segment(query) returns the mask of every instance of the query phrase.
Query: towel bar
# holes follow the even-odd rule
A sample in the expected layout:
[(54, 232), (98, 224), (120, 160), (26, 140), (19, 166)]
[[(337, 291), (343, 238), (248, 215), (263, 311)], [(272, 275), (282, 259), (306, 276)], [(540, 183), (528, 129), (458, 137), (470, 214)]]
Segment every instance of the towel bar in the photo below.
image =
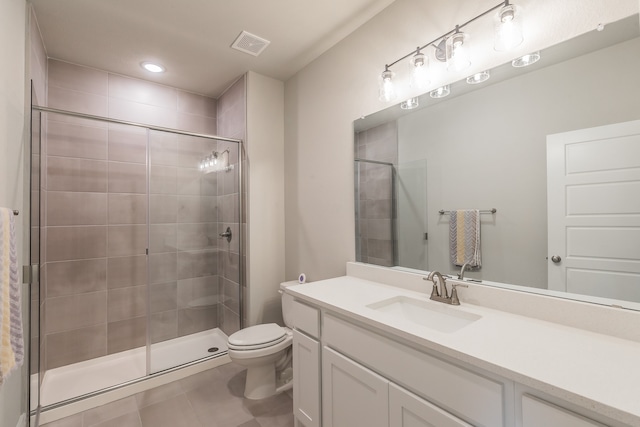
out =
[[(478, 212), (483, 213), (489, 213), (494, 214), (498, 211), (497, 210), (496, 208), (493, 208), (489, 210), (481, 210)], [(451, 211), (440, 210), (439, 213), (441, 215), (447, 214), (451, 212)]]

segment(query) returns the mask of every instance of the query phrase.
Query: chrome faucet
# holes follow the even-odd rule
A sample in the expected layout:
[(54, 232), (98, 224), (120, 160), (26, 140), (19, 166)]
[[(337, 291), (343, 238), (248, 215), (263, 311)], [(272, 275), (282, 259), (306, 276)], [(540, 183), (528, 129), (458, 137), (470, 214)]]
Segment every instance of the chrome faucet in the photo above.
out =
[[(452, 284), (452, 289), (451, 294), (449, 297), (445, 279), (442, 274), (436, 271), (431, 271), (427, 277), (423, 277), (423, 280), (429, 280), (433, 282), (433, 286), (430, 298), (432, 300), (452, 305), (460, 305), (460, 301), (457, 294), (457, 287), (468, 287), (467, 285), (461, 284)], [(438, 281), (440, 284), (440, 291), (438, 291)]]
[(461, 280), (465, 279), (464, 278), (464, 275), (466, 267), (470, 264), (468, 263), (464, 263), (461, 267), (461, 269), (458, 275), (458, 279)]

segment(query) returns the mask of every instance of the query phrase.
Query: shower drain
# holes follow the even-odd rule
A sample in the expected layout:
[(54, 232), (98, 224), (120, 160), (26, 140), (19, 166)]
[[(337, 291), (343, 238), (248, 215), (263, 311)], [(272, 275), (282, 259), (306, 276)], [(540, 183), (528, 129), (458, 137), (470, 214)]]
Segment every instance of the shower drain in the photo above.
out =
[(213, 353), (217, 352), (220, 349), (217, 347), (212, 347), (208, 349), (208, 352)]

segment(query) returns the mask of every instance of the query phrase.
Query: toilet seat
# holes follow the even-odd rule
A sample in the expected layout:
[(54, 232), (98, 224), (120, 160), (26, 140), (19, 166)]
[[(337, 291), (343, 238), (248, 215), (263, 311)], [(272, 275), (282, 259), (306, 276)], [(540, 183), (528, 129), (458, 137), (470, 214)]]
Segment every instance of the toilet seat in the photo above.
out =
[(228, 339), (228, 347), (233, 350), (242, 351), (255, 350), (270, 347), (278, 344), (285, 340), (287, 336), (286, 329), (274, 323), (269, 324), (262, 324), (249, 327), (241, 330), (231, 335)]

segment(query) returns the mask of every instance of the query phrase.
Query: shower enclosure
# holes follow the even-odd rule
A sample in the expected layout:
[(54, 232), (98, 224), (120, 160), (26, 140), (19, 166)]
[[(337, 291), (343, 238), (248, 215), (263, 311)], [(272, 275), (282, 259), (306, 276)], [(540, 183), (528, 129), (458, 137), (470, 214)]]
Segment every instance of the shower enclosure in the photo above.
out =
[(31, 409), (54, 407), (205, 358), (216, 357), (226, 353), (226, 337), (242, 326), (242, 243), (241, 167), (242, 145), (240, 140), (204, 135), (34, 106), (32, 110), (31, 224), (32, 304)]
[(356, 229), (356, 261), (392, 267), (400, 265), (411, 269), (428, 270), (428, 242), (427, 225), (428, 215), (426, 195), (426, 185), (427, 179), (426, 159), (396, 164), (373, 160), (355, 159), (354, 168), (355, 219)]
[(356, 241), (356, 261), (392, 267), (397, 264), (397, 235), (395, 227), (396, 221), (396, 169), (393, 163), (364, 159), (355, 159), (354, 166), (354, 178)]

